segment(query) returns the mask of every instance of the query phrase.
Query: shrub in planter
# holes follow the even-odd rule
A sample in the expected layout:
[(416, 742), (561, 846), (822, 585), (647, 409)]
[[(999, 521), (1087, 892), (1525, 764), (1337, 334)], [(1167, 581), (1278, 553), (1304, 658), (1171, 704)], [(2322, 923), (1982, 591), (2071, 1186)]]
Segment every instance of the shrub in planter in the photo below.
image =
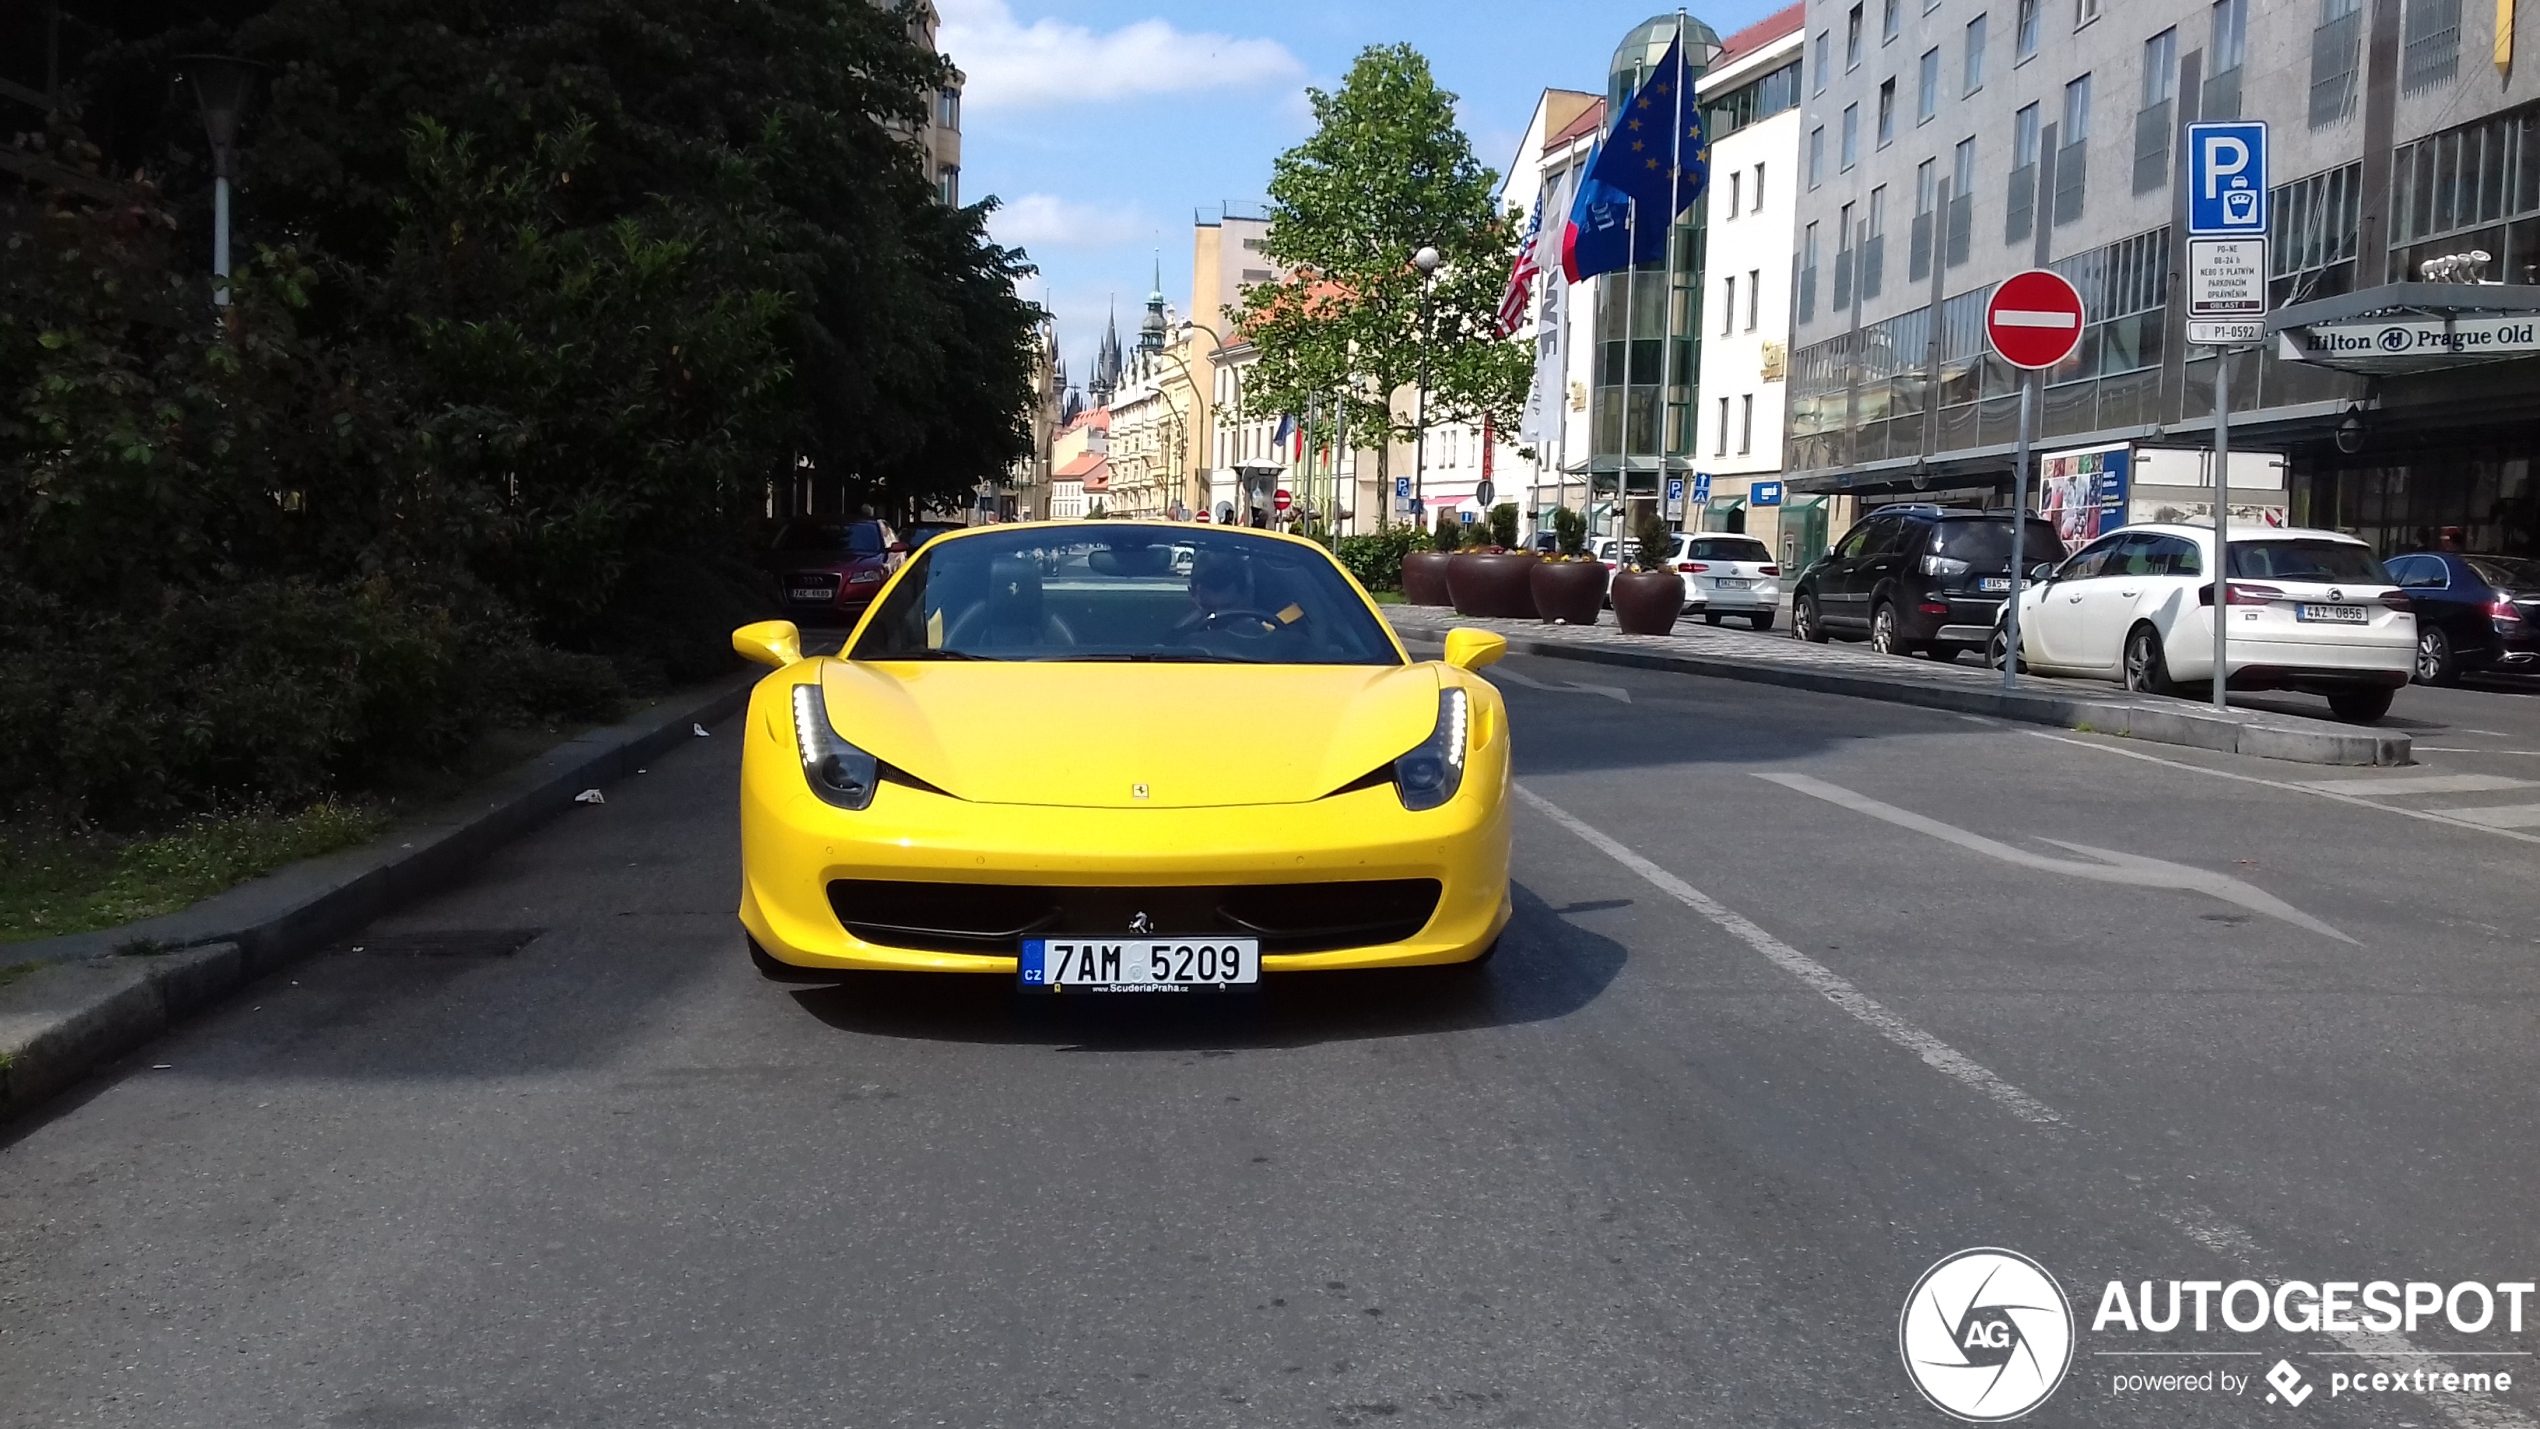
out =
[(1653, 512), (1644, 516), (1632, 531), (1636, 546), (1631, 569), (1617, 571), (1612, 584), (1612, 600), (1619, 628), (1628, 634), (1670, 634), (1686, 603), (1683, 576), (1664, 568), (1673, 545), (1673, 529)]
[(1452, 604), (1447, 582), (1448, 566), (1461, 535), (1460, 527), (1452, 523), (1438, 525), (1431, 534), (1430, 549), (1407, 552), (1402, 561), (1402, 589), (1410, 604), (1424, 606), (1446, 606)]
[(1448, 565), (1447, 579), (1455, 609), (1465, 616), (1525, 619), (1537, 616), (1529, 577), (1542, 562), (1533, 552), (1483, 547), (1457, 552)]
[(1592, 625), (1596, 623), (1609, 578), (1603, 564), (1588, 557), (1586, 550), (1586, 530), (1584, 514), (1563, 507), (1552, 512), (1551, 523), (1555, 540), (1554, 556), (1536, 565), (1528, 577), (1537, 617), (1549, 624)]

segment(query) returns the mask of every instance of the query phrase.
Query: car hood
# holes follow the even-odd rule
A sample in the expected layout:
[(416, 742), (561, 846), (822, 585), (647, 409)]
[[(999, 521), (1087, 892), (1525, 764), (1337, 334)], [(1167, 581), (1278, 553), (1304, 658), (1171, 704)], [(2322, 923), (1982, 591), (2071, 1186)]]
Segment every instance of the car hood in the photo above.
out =
[(856, 662), (826, 661), (822, 680), (832, 722), (841, 735), (888, 763), (959, 798), (979, 802), (1114, 808), (1172, 808), (1297, 803), (1320, 799), (1408, 751), (1431, 733), (1437, 721), (1439, 680), (1435, 666), (1337, 666), (1027, 662)]

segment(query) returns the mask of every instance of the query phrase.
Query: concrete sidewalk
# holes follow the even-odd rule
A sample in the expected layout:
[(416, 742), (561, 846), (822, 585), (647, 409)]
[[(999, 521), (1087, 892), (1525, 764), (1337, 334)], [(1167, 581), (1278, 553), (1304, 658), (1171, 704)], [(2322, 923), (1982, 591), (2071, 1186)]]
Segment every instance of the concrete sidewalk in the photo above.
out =
[(1807, 644), (1785, 634), (1692, 623), (1667, 636), (1628, 636), (1604, 622), (1592, 627), (1555, 626), (1536, 621), (1464, 618), (1443, 607), (1387, 606), (1383, 611), (1405, 641), (1436, 641), (1455, 626), (1488, 629), (1507, 637), (1513, 653), (1679, 672), (1853, 696), (2305, 763), (2348, 766), (2388, 766), (2412, 763), (2410, 737), (2397, 731), (2257, 710), (2220, 711), (2182, 699), (2128, 693), (2110, 684), (2022, 675), (2018, 692), (2003, 691), (1999, 673), (1975, 664), (1952, 664), (1876, 654), (1864, 646)]

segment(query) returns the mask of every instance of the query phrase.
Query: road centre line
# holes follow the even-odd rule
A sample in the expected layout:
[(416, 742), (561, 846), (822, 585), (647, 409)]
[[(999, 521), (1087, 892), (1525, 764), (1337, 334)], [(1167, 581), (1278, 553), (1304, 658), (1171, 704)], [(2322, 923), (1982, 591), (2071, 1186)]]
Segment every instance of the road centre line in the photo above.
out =
[(1623, 844), (1519, 783), (1511, 785), (1519, 799), (1746, 944), (1862, 1023), (1938, 1071), (1984, 1094), (2016, 1117), (2038, 1125), (2060, 1125), (2065, 1120), (2059, 1113), (1942, 1041), (1893, 1013), (1847, 980)]
[(2396, 815), (2480, 832), (2499, 837), (2540, 845), (2540, 836), (2475, 824), (2462, 819), (2334, 792), (2298, 783), (2220, 770), (2081, 739), (2032, 730), (2024, 732), (2034, 737), (2221, 779), (2264, 786)]
[[(1618, 841), (1513, 780), (1510, 787), (1521, 801), (1744, 942), (1857, 1019), (1939, 1071), (1985, 1094), (2025, 1122), (2062, 1129), (2073, 1126), (2061, 1114), (1892, 1012), (1840, 976)], [(2247, 1262), (2272, 1260), (2245, 1232), (2198, 1207), (2155, 1207), (2154, 1214), (2212, 1252)], [(2443, 1372), (2439, 1352), (2420, 1351), (2400, 1336), (2354, 1332), (2331, 1336), (2352, 1354), (2390, 1370)], [(2428, 1394), (2424, 1397), (2459, 1429), (2540, 1429), (2511, 1404)]]

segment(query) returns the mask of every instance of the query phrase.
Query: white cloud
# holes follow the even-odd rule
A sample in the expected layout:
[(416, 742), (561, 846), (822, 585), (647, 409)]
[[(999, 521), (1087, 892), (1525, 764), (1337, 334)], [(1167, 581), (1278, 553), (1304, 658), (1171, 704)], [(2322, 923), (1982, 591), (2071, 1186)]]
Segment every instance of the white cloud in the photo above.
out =
[(1130, 242), (1150, 232), (1154, 226), (1127, 209), (1067, 200), (1052, 194), (1034, 193), (1003, 201), (989, 219), (990, 235), (1000, 244), (1017, 247), (1090, 247)]
[(1299, 80), (1305, 71), (1296, 57), (1276, 40), (1180, 30), (1162, 18), (1149, 18), (1106, 32), (1046, 17), (1022, 25), (1004, 0), (939, 0), (938, 46), (965, 74), (964, 105), (982, 111), (1112, 101), (1136, 95), (1223, 89)]

